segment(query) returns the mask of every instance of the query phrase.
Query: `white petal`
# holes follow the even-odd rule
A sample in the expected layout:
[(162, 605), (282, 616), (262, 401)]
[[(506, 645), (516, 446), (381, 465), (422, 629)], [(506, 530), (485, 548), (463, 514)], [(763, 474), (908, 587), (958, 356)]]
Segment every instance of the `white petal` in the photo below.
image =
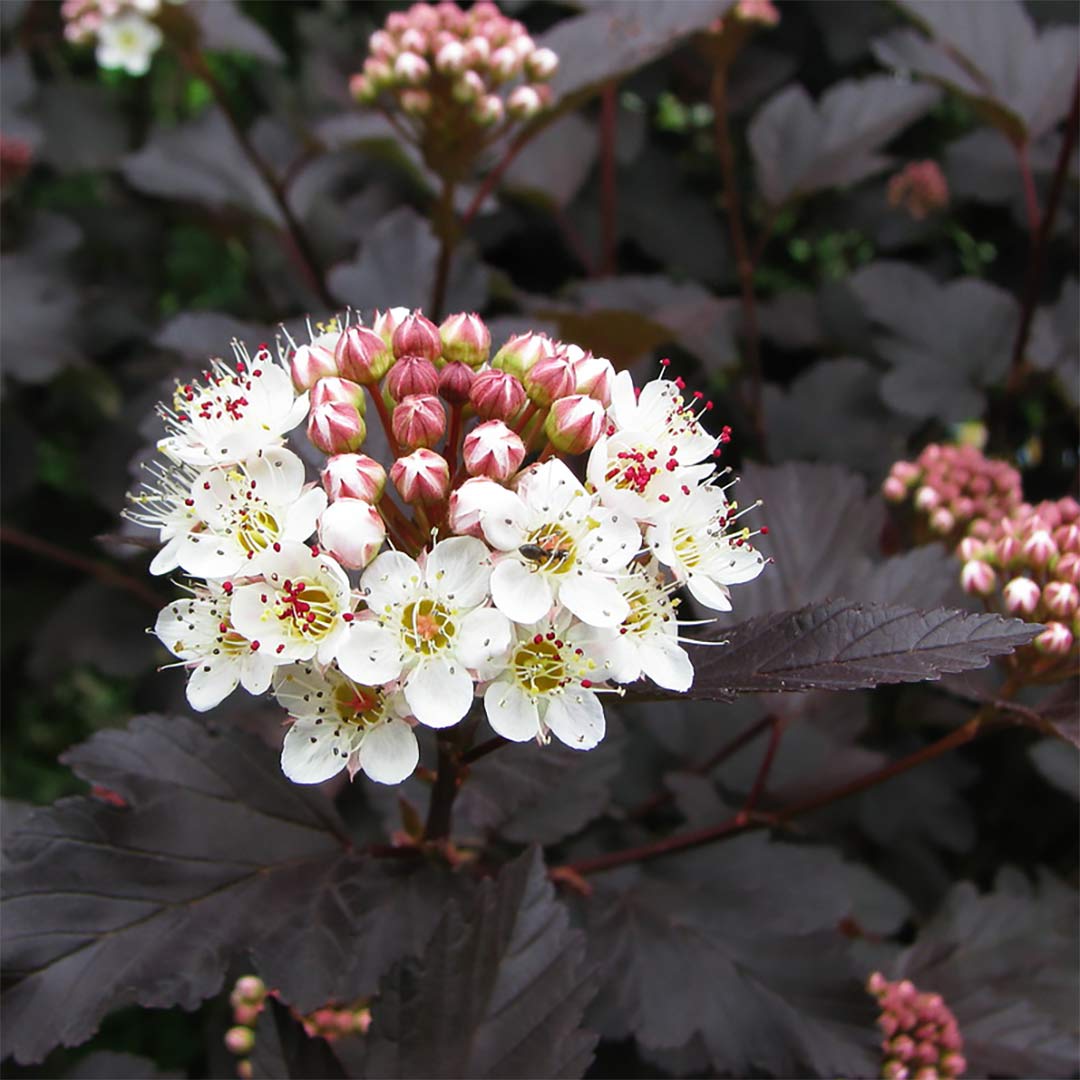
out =
[(241, 660), (240, 675), (240, 680), (245, 690), (249, 693), (256, 696), (266, 693), (270, 686), (272, 677), (276, 667), (269, 657), (255, 652)]
[(686, 581), (686, 586), (694, 598), (706, 607), (713, 610), (724, 611), (732, 610), (729, 591), (726, 587), (701, 574), (691, 574)]
[(544, 717), (544, 723), (563, 743), (573, 749), (584, 750), (593, 749), (605, 735), (605, 718), (603, 709), (596, 695), (587, 691), (578, 691), (556, 698), (550, 699)]
[(226, 698), (237, 687), (239, 680), (239, 665), (234, 662), (215, 658), (215, 660), (204, 660), (193, 670), (189, 679), (186, 693), (189, 704), (197, 711), (203, 712), (213, 708)]
[(594, 513), (595, 518), (601, 522), (600, 528), (592, 531), (582, 546), (581, 557), (595, 569), (603, 573), (610, 573), (622, 568), (642, 550), (642, 539), (639, 525), (631, 516), (618, 509), (609, 509)]
[(475, 608), (486, 600), (492, 565), (489, 548), (480, 540), (470, 537), (454, 537), (437, 543), (428, 556), (424, 568), (425, 579), (435, 596), (445, 601), (452, 610)]
[(554, 458), (529, 470), (523, 477), (518, 488), (519, 495), (529, 507), (538, 512), (545, 520), (558, 516), (576, 500), (585, 498), (586, 493), (580, 481), (560, 459)]
[(484, 695), (485, 711), (490, 725), (496, 733), (511, 741), (524, 742), (536, 737), (540, 734), (538, 709), (529, 696), (515, 684), (503, 681), (490, 684)]
[(306, 541), (315, 531), (319, 517), (327, 506), (327, 495), (321, 488), (313, 487), (298, 497), (296, 501), (289, 506), (281, 532), (282, 539)]
[(659, 686), (674, 691), (683, 692), (689, 689), (693, 682), (694, 668), (687, 653), (671, 638), (658, 635), (651, 640), (641, 644), (638, 655), (643, 673)]
[(179, 551), (179, 565), (191, 575), (208, 578), (223, 578), (239, 571), (246, 560), (246, 552), (230, 537), (220, 536), (210, 532), (188, 533), (184, 538)]
[(361, 579), (361, 587), (366, 596), (370, 610), (382, 613), (389, 606), (405, 603), (412, 599), (422, 583), (422, 572), (415, 561), (399, 551), (389, 550), (378, 555), (367, 568)]
[(349, 755), (348, 740), (334, 734), (334, 728), (326, 723), (316, 727), (315, 720), (301, 719), (293, 723), (286, 734), (282, 750), (281, 761), (282, 770), (289, 779), (296, 783), (313, 784), (322, 782), (334, 776), (344, 768)]
[(504, 614), (493, 608), (480, 608), (469, 613), (461, 622), (455, 644), (455, 654), (467, 668), (474, 669), (502, 656), (509, 649), (512, 633), (512, 625)]
[(271, 618), (264, 621), (263, 617), (268, 607), (261, 599), (265, 594), (270, 599), (270, 592), (263, 584), (250, 584), (235, 589), (230, 606), (230, 619), (239, 633), (250, 640), (277, 640), (273, 634), (275, 619)]
[(740, 584), (755, 579), (764, 569), (764, 558), (754, 549), (747, 544), (737, 547), (728, 541), (718, 544), (718, 552), (709, 558), (708, 573), (717, 580), (726, 584)]
[(413, 773), (419, 759), (419, 752), (416, 738), (410, 726), (401, 719), (389, 719), (366, 733), (360, 746), (359, 757), (360, 767), (370, 779), (383, 784), (393, 784), (400, 783)]
[(482, 510), (480, 522), (485, 537), (494, 548), (505, 551), (516, 550), (525, 540), (527, 525), (531, 515), (522, 500), (516, 494), (493, 485), (479, 493), (477, 504)]
[(273, 505), (289, 505), (298, 498), (306, 480), (304, 463), (297, 455), (283, 447), (269, 447), (245, 464), (245, 469), (249, 478), (255, 485), (255, 497)]
[(336, 651), (338, 664), (342, 671), (352, 679), (371, 685), (377, 685), (396, 679), (401, 672), (402, 658), (400, 641), (396, 635), (372, 621), (351, 622)]
[(152, 575), (159, 576), (170, 572), (179, 565), (179, 553), (188, 533), (180, 533), (170, 539), (160, 551), (156, 554), (149, 567), (149, 571)]
[(598, 627), (613, 627), (621, 625), (630, 613), (629, 604), (623, 596), (614, 581), (591, 571), (571, 571), (561, 583), (559, 589), (559, 601), (586, 624)]
[(492, 597), (496, 607), (511, 619), (519, 623), (528, 624), (538, 621), (546, 615), (553, 603), (553, 594), (545, 575), (529, 570), (514, 558), (503, 559), (494, 569), (490, 582)]
[(432, 728), (445, 728), (458, 723), (467, 713), (473, 702), (473, 681), (463, 664), (441, 657), (436, 657), (418, 665), (409, 675), (404, 684), (404, 694), (412, 713), (418, 721)]

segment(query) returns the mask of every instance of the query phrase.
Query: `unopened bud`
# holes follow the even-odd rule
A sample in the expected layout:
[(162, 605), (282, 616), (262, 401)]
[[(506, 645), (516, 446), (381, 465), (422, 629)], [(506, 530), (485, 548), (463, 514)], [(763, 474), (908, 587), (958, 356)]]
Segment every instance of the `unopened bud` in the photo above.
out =
[(409, 89), (401, 92), (400, 101), (402, 110), (408, 115), (416, 117), (423, 117), (428, 115), (431, 111), (433, 103), (432, 95), (427, 90), (417, 89)]
[(506, 82), (513, 78), (521, 71), (522, 65), (521, 57), (513, 47), (503, 46), (494, 51), (490, 56), (489, 67), (493, 78), (499, 82)]
[(501, 122), (504, 117), (505, 112), (502, 100), (495, 94), (486, 94), (476, 101), (471, 114), (474, 121), (481, 126), (486, 127), (493, 126)]
[(1042, 599), (1047, 610), (1053, 614), (1066, 619), (1071, 618), (1077, 611), (1080, 606), (1080, 591), (1072, 582), (1058, 581), (1052, 581), (1043, 588)]
[(995, 590), (997, 583), (997, 577), (993, 568), (987, 563), (979, 559), (972, 559), (965, 562), (961, 572), (961, 585), (966, 593), (982, 596), (988, 596)]
[(348, 86), (350, 95), (354, 101), (362, 105), (370, 105), (377, 99), (379, 91), (366, 74), (356, 73), (350, 77)]
[(985, 542), (976, 537), (969, 536), (962, 539), (956, 550), (957, 557), (965, 561), (983, 557), (986, 551), (986, 547)]
[(1057, 547), (1049, 531), (1045, 529), (1036, 529), (1022, 545), (1022, 553), (1029, 563), (1036, 568), (1043, 568), (1058, 552)]
[(434, 364), (429, 360), (416, 356), (404, 356), (391, 367), (386, 379), (385, 388), (391, 399), (396, 402), (408, 396), (418, 394), (434, 394), (438, 388), (439, 374)]
[(455, 489), (449, 498), (448, 523), (451, 530), (457, 535), (468, 535), (483, 539), (484, 535), (481, 521), (489, 506), (491, 491), (502, 488), (494, 481), (484, 477), (476, 477), (467, 480)]
[(342, 334), (338, 343), (336, 360), (341, 375), (363, 386), (372, 386), (380, 380), (393, 362), (394, 358), (385, 341), (376, 330), (358, 326), (350, 326)]
[(882, 495), (888, 501), (896, 503), (902, 502), (906, 498), (907, 492), (907, 487), (903, 482), (893, 475), (889, 475), (882, 484)]
[(250, 1059), (241, 1059), (236, 1064), (236, 1072), (239, 1080), (252, 1080), (253, 1076), (253, 1065)]
[(318, 534), (321, 548), (327, 551), (342, 565), (349, 569), (362, 569), (372, 560), (382, 547), (386, 534), (385, 524), (378, 510), (367, 501), (343, 497), (329, 504), (320, 517)]
[(548, 48), (537, 48), (532, 51), (525, 61), (526, 70), (530, 78), (538, 80), (547, 80), (554, 74), (558, 66), (558, 56), (554, 51)]
[(311, 404), (313, 408), (324, 404), (341, 403), (352, 405), (363, 415), (366, 409), (366, 396), (362, 386), (348, 379), (337, 377), (326, 377), (319, 380), (313, 387), (311, 393)]
[(1072, 631), (1061, 622), (1054, 621), (1046, 623), (1046, 628), (1034, 639), (1033, 644), (1036, 649), (1045, 655), (1058, 656), (1068, 655), (1072, 647), (1073, 641)]
[(448, 42), (439, 49), (435, 59), (435, 67), (444, 74), (455, 74), (463, 72), (468, 67), (468, 59), (465, 47), (460, 41), (453, 40)]
[(402, 500), (408, 504), (433, 505), (445, 500), (449, 490), (449, 466), (445, 459), (430, 449), (421, 448), (395, 461), (390, 472), (391, 479)]
[(1031, 578), (1021, 577), (1015, 577), (1004, 587), (1005, 609), (1015, 615), (1031, 615), (1039, 605), (1040, 589)]
[(1059, 552), (1080, 550), (1080, 526), (1073, 522), (1060, 524), (1053, 532), (1053, 538)]
[(429, 64), (420, 56), (412, 52), (403, 52), (395, 59), (393, 68), (394, 74), (403, 84), (410, 86), (419, 86), (426, 82), (430, 74)]
[(440, 357), (442, 344), (438, 328), (420, 312), (414, 310), (405, 317), (393, 331), (392, 344), (394, 355), (399, 358), (406, 356), (420, 357), (435, 362)]
[(1022, 555), (1021, 544), (1017, 537), (1008, 534), (996, 542), (996, 556), (1000, 565), (1009, 566), (1019, 561)]
[(340, 334), (322, 334), (307, 345), (303, 345), (296, 349), (290, 362), (291, 373), (294, 385), (298, 391), (312, 388), (319, 379), (339, 375), (335, 352)]
[(465, 42), (466, 57), (470, 67), (485, 65), (490, 58), (491, 50), (488, 40), (482, 36), (475, 36)]
[(939, 506), (930, 514), (929, 523), (930, 528), (941, 535), (946, 535), (952, 531), (956, 525), (956, 521), (951, 511), (943, 506)]
[(419, 54), (424, 54), (428, 49), (429, 45), (428, 36), (414, 18), (413, 24), (405, 29), (400, 38), (400, 45), (403, 51)]
[(899, 1061), (895, 1060), (887, 1060), (882, 1067), (882, 1077), (886, 1080), (908, 1080), (910, 1074), (906, 1065)]
[(374, 458), (370, 458), (365, 454), (336, 454), (327, 461), (322, 473), (322, 483), (331, 502), (341, 499), (362, 499), (366, 502), (376, 503), (381, 499), (386, 485), (386, 471)]
[(962, 1054), (953, 1052), (945, 1055), (941, 1058), (940, 1064), (941, 1074), (946, 1077), (955, 1078), (961, 1077), (963, 1073), (967, 1071), (968, 1065), (966, 1058)]
[(439, 396), (448, 403), (455, 406), (464, 405), (469, 399), (471, 388), (475, 378), (474, 370), (463, 362), (455, 361), (444, 366), (439, 374), (438, 387)]
[(263, 1008), (262, 1004), (240, 1004), (233, 1007), (233, 1019), (236, 1024), (245, 1025), (249, 1027), (254, 1027)]
[(366, 424), (356, 406), (345, 402), (333, 401), (312, 407), (309, 413), (307, 429), (308, 439), (322, 452), (329, 455), (356, 452), (362, 445), (366, 436)]
[(480, 367), (487, 359), (490, 351), (491, 339), (489, 330), (483, 320), (475, 313), (457, 313), (449, 316), (439, 328), (442, 357), (449, 362), (459, 361), (475, 369)]
[(394, 437), (401, 446), (407, 449), (430, 448), (442, 438), (446, 429), (446, 415), (444, 406), (436, 396), (429, 394), (416, 394), (405, 397), (395, 408), (390, 421)]
[(570, 395), (554, 402), (545, 420), (544, 430), (550, 442), (561, 452), (569, 454), (581, 454), (593, 447), (604, 430), (606, 412), (601, 402), (583, 395)]
[(372, 91), (376, 94), (391, 84), (394, 79), (393, 67), (387, 62), (375, 57), (368, 57), (363, 66), (363, 75), (367, 80)]
[(508, 372), (520, 379), (541, 359), (554, 354), (554, 345), (546, 335), (532, 332), (511, 337), (499, 350), (492, 359), (492, 367)]
[(576, 381), (575, 393), (583, 394), (598, 401), (606, 407), (610, 406), (615, 376), (615, 371), (611, 361), (588, 352), (583, 354), (578, 358), (573, 358), (573, 368)]
[(1058, 580), (1069, 582), (1080, 587), (1080, 554), (1069, 552), (1059, 557), (1054, 564), (1054, 573)]
[(924, 485), (917, 490), (915, 494), (914, 503), (918, 509), (929, 512), (938, 506), (941, 500), (939, 493), (935, 488)]
[(576, 381), (572, 364), (563, 354), (556, 354), (539, 359), (525, 374), (523, 382), (530, 401), (544, 409), (555, 401), (575, 393)]
[(230, 1052), (237, 1055), (249, 1054), (254, 1046), (254, 1033), (250, 1027), (239, 1025), (231, 1028), (225, 1033), (225, 1045)]
[(470, 402), (478, 415), (484, 420), (497, 419), (509, 421), (518, 413), (525, 403), (526, 395), (525, 389), (519, 378), (508, 372), (493, 368), (479, 373), (474, 380), (470, 393)]
[(235, 993), (239, 1000), (253, 1004), (259, 1004), (265, 997), (267, 992), (265, 984), (261, 978), (253, 975), (247, 975), (238, 979), (234, 988)]
[(543, 102), (540, 94), (535, 88), (529, 85), (523, 85), (516, 88), (507, 96), (506, 109), (509, 115), (515, 119), (522, 120), (530, 120), (543, 110)]
[(464, 440), (463, 453), (466, 468), (470, 476), (478, 476), (499, 481), (506, 481), (518, 470), (525, 456), (525, 447), (521, 438), (501, 421), (493, 420), (477, 425)]
[(372, 33), (369, 39), (368, 48), (369, 54), (384, 60), (393, 60), (399, 51), (398, 46), (393, 36), (383, 29), (379, 29)]
[(483, 80), (477, 72), (469, 70), (464, 72), (454, 81), (451, 92), (454, 100), (461, 104), (469, 104), (478, 100), (484, 93), (486, 88)]
[(410, 314), (409, 309), (404, 307), (395, 307), (383, 312), (376, 311), (372, 324), (372, 330), (380, 336), (387, 347), (391, 346), (394, 333), (398, 326), (408, 318)]
[(902, 1061), (909, 1061), (914, 1053), (915, 1045), (912, 1039), (908, 1036), (904, 1034), (899, 1034), (888, 1043), (890, 1052)]

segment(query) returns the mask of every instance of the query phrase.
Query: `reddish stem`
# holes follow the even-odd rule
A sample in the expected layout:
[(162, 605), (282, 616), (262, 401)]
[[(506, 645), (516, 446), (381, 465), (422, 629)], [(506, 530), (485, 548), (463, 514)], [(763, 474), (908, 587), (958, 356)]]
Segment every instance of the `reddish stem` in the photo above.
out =
[(1038, 232), (1041, 219), (1041, 212), (1029, 154), (1029, 143), (1026, 138), (1014, 143), (1022, 180), (1026, 212), (1029, 229), (1033, 235)]
[(778, 717), (773, 719), (768, 743), (752, 787), (741, 810), (742, 817), (748, 819), (753, 812), (764, 790), (770, 772), (785, 728), (785, 722)]
[(469, 225), (486, 198), (491, 193), (506, 170), (539, 129), (536, 125), (532, 125), (524, 130), (512, 141), (503, 157), (492, 169), (483, 180), (461, 218), (461, 224), (464, 229)]
[(609, 82), (603, 89), (601, 96), (601, 123), (600, 130), (602, 255), (600, 261), (600, 271), (603, 276), (615, 274), (617, 255), (617, 196), (616, 173), (617, 87), (615, 82)]
[(392, 455), (395, 459), (401, 455), (401, 448), (393, 432), (391, 417), (377, 385), (367, 387), (387, 438)]

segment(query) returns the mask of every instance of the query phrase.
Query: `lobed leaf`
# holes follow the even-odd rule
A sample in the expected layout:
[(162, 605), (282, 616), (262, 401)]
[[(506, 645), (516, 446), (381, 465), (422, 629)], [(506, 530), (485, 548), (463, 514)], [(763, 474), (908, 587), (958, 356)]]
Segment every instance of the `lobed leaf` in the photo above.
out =
[(799, 610), (759, 616), (721, 632), (727, 644), (719, 648), (691, 647), (696, 673), (691, 695), (697, 698), (724, 699), (735, 693), (820, 689), (849, 690), (884, 684), (933, 680), (945, 674), (985, 667), (991, 657), (1006, 654), (1031, 641), (1040, 629), (1039, 625), (998, 616), (945, 609), (922, 611), (904, 607), (838, 599), (809, 605)]
[(399, 957), (422, 948), (453, 888), (448, 872), (409, 860), (375, 860), (352, 851), (334, 809), (318, 792), (293, 785), (283, 777), (272, 752), (261, 742), (236, 732), (213, 733), (189, 719), (150, 717), (135, 719), (128, 730), (99, 733), (64, 758), (82, 778), (115, 792), (129, 805), (122, 809), (85, 797), (69, 798), (29, 816), (8, 843), (1, 938), (4, 968), (11, 981), (3, 995), (2, 1023), (4, 1047), (21, 1062), (38, 1061), (56, 1044), (75, 1045), (89, 1037), (106, 1011), (128, 1003), (191, 1008), (219, 990), (231, 959), (248, 951), (259, 974), (303, 1011), (332, 999), (347, 1000), (372, 992), (379, 978)]

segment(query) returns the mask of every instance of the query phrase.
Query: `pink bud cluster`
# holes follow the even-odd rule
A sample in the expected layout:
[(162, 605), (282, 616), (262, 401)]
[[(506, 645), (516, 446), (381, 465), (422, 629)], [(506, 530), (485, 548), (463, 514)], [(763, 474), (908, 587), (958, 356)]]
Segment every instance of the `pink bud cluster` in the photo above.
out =
[(1022, 502), (1021, 475), (1006, 462), (987, 458), (975, 446), (932, 444), (926, 447), (914, 462), (901, 461), (894, 464), (882, 487), (883, 497), (896, 504), (911, 498), (916, 510), (936, 537), (955, 542), (967, 535), (976, 521), (996, 521), (1012, 512)]
[(949, 191), (947, 181), (938, 164), (933, 159), (909, 163), (889, 180), (887, 191), (888, 202), (891, 206), (902, 208), (916, 221), (921, 221), (932, 213), (949, 206)]
[(451, 2), (413, 4), (407, 11), (390, 13), (383, 27), (370, 36), (369, 53), (361, 72), (351, 77), (350, 91), (359, 104), (391, 104), (415, 123), (418, 141), (424, 142), (424, 130), (431, 129), (469, 141), (471, 131), (505, 130), (508, 122), (531, 119), (549, 105), (552, 96), (547, 83), (559, 61), (550, 49), (537, 47), (522, 24), (501, 14), (495, 4), (482, 0), (466, 10)]
[[(225, 1047), (240, 1059), (237, 1063), (237, 1075), (243, 1080), (249, 1080), (253, 1073), (252, 1064), (248, 1057), (255, 1046), (255, 1025), (269, 998), (279, 996), (277, 990), (268, 990), (262, 980), (252, 974), (237, 979), (229, 999), (233, 1012), (234, 1026), (229, 1028), (224, 1037)], [(344, 1007), (324, 1006), (304, 1016), (294, 1009), (290, 1010), (294, 1018), (301, 1023), (308, 1037), (320, 1037), (332, 1042), (344, 1036), (366, 1034), (371, 1022), (371, 1014), (365, 999)]]
[(892, 982), (876, 971), (867, 981), (867, 991), (878, 1000), (881, 1011), (877, 1023), (884, 1036), (881, 1045), (883, 1060), (880, 1076), (886, 1080), (950, 1080), (963, 1074), (968, 1065), (962, 1053), (963, 1041), (955, 1016), (938, 993), (920, 993), (910, 980)]

